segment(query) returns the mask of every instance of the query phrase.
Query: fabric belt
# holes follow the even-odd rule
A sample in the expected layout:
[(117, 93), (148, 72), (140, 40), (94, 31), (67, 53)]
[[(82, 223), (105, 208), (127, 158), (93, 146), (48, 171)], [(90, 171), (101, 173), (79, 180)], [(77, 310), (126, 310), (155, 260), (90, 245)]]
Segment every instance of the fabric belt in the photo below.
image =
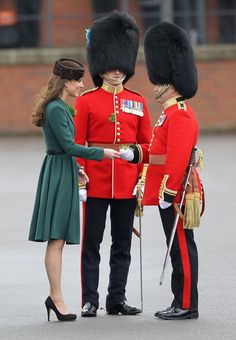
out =
[[(116, 144), (100, 143), (88, 143), (89, 148), (90, 147), (94, 147), (109, 148), (113, 149), (117, 151), (119, 151), (119, 149), (123, 146), (128, 146), (129, 144)], [(129, 143), (131, 144), (133, 143)]]
[(54, 155), (65, 154), (64, 150), (60, 149), (56, 149), (52, 150), (50, 149), (46, 151), (47, 155)]
[(166, 161), (166, 155), (154, 155), (150, 154), (149, 157), (149, 164), (154, 165), (164, 165)]

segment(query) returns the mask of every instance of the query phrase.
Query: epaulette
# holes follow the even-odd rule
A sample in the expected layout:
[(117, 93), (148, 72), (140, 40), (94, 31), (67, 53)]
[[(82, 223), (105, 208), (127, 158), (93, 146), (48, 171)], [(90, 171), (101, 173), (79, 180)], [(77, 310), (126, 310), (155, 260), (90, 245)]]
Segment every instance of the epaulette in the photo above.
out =
[(99, 87), (95, 87), (95, 88), (90, 89), (83, 92), (81, 95), (82, 96), (89, 93), (96, 91), (98, 88), (99, 90)]
[(144, 96), (138, 92), (133, 90), (126, 87), (123, 88), (127, 90), (128, 90), (128, 91), (138, 95), (142, 97)]

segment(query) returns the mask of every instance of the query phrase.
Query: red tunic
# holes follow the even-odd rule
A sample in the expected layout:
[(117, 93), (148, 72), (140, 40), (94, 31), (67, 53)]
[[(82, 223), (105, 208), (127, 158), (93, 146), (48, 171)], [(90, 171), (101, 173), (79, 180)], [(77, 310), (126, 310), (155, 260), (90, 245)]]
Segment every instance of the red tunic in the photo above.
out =
[[(86, 92), (77, 98), (75, 107), (77, 111), (74, 121), (76, 130), (75, 142), (82, 145), (93, 143), (116, 144), (120, 144), (149, 143), (151, 136), (151, 125), (146, 103), (145, 98), (139, 94), (121, 86), (116, 89), (116, 93), (114, 93), (114, 87), (103, 85), (103, 87), (91, 90)], [(100, 162), (78, 159), (79, 164), (84, 166), (86, 172), (89, 178), (89, 182), (87, 185), (88, 197), (107, 198), (123, 199), (134, 198), (132, 193), (138, 177), (139, 171), (139, 165), (129, 163), (120, 159), (115, 159), (111, 160), (105, 159)]]
[(152, 140), (149, 147), (149, 151), (146, 146), (141, 146), (143, 155), (142, 163), (149, 163), (149, 159), (151, 155), (159, 155), (161, 160), (165, 157), (165, 163), (161, 165), (149, 165), (147, 173), (143, 201), (143, 205), (157, 205), (160, 198), (170, 202), (178, 202), (182, 186), (182, 181), (190, 159), (192, 148), (197, 145), (198, 133), (198, 122), (191, 108), (187, 102), (183, 101), (177, 102), (174, 98), (172, 101), (174, 104), (165, 109), (154, 127)]

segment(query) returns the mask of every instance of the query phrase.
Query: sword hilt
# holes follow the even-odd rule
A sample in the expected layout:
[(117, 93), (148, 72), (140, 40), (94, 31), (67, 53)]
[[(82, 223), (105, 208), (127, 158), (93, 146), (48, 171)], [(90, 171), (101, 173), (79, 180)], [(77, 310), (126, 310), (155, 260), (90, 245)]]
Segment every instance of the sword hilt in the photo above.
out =
[(196, 145), (192, 150), (190, 158), (189, 165), (190, 167), (195, 165), (196, 161), (196, 157), (197, 147)]

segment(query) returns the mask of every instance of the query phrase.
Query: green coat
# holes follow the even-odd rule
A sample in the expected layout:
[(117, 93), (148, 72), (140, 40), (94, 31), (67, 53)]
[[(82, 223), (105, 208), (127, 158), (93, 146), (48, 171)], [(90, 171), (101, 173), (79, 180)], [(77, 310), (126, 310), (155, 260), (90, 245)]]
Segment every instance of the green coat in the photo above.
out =
[(78, 167), (74, 156), (92, 160), (102, 160), (104, 153), (103, 149), (99, 148), (81, 146), (74, 143), (74, 122), (70, 111), (67, 105), (60, 99), (56, 99), (49, 103), (46, 109), (43, 130), (46, 147), (47, 150), (55, 150), (62, 149), (64, 153), (56, 155), (47, 155), (43, 162), (39, 178), (34, 209), (29, 234), (29, 240), (34, 241), (44, 241), (56, 239), (62, 239), (71, 244), (78, 244), (80, 241), (80, 206), (78, 184), (78, 174), (77, 176)]

